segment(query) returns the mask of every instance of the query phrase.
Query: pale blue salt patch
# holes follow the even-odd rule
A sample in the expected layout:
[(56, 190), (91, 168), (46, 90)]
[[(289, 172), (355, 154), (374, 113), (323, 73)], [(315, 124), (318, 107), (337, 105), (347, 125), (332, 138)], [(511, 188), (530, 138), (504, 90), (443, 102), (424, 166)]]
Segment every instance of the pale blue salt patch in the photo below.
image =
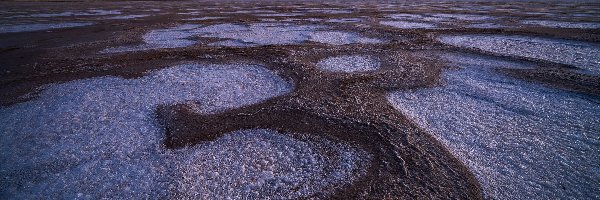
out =
[(173, 48), (179, 48), (191, 46), (197, 43), (196, 41), (188, 39), (189, 37), (194, 36), (193, 30), (200, 26), (197, 25), (186, 24), (171, 28), (165, 29), (154, 30), (147, 33), (143, 36), (144, 44), (135, 46), (124, 46), (108, 48), (101, 51), (100, 53), (116, 53), (134, 51), (148, 50), (152, 49)]
[(357, 34), (353, 33), (334, 31), (316, 31), (308, 33), (310, 37), (310, 41), (328, 44), (335, 45), (344, 45), (357, 43), (364, 44), (372, 44), (381, 43), (381, 40), (375, 38), (371, 38), (363, 37)]
[(188, 38), (195, 36), (209, 38), (214, 38), (227, 39), (224, 41), (210, 43), (211, 46), (234, 46), (241, 47), (271, 45), (280, 45), (299, 44), (304, 42), (311, 41), (335, 45), (342, 45), (354, 43), (361, 43), (370, 44), (382, 42), (378, 39), (362, 37), (358, 34), (334, 31), (321, 31), (325, 26), (311, 25), (297, 25), (282, 23), (258, 23), (249, 25), (227, 24), (220, 24), (202, 27), (195, 25), (183, 25), (172, 28), (151, 31), (143, 36), (145, 44), (137, 46), (133, 46), (115, 47), (103, 50), (101, 53), (111, 53), (129, 51), (166, 48), (177, 48), (190, 46), (196, 44), (197, 42)]
[(276, 22), (280, 21), (285, 22), (292, 22), (300, 20), (298, 19), (292, 18), (288, 18), (284, 20), (279, 20), (271, 18), (263, 18), (261, 19), (260, 20), (260, 21), (269, 22)]
[(83, 16), (88, 15), (92, 16), (99, 15), (117, 15), (121, 14), (121, 11), (117, 10), (108, 10), (95, 9), (91, 10), (87, 10), (89, 11), (85, 13), (78, 13), (75, 15), (81, 15)]
[(220, 13), (229, 14), (243, 14), (260, 13), (277, 13), (276, 11), (270, 10), (240, 10), (236, 11), (225, 11)]
[(360, 18), (343, 18), (339, 19), (330, 19), (325, 22), (334, 23), (357, 23), (362, 21), (362, 19)]
[(194, 11), (190, 12), (186, 12), (176, 13), (179, 15), (199, 15), (203, 13), (204, 12), (198, 11)]
[(314, 12), (330, 14), (349, 14), (353, 12), (349, 10), (335, 9), (311, 9), (313, 10), (308, 10), (305, 12)]
[[(176, 186), (180, 198), (221, 199), (291, 199), (311, 197), (324, 198), (333, 193), (336, 187), (351, 183), (365, 173), (371, 158), (369, 154), (359, 149), (340, 143), (317, 137), (305, 137), (301, 139), (297, 139), (266, 129), (252, 129), (232, 132), (225, 135), (215, 141), (201, 144), (187, 150), (188, 154), (179, 165), (181, 174), (176, 177), (184, 177)], [(334, 154), (329, 156), (322, 155), (323, 150)]]
[(364, 72), (376, 70), (379, 68), (380, 62), (376, 59), (369, 56), (355, 55), (346, 55), (344, 56), (330, 57), (322, 60), (317, 63), (317, 67), (321, 69), (326, 71), (337, 72), (344, 72), (348, 73), (355, 72)]
[(286, 17), (301, 16), (305, 14), (297, 13), (268, 13), (266, 14), (256, 14), (256, 16), (269, 17)]
[(397, 28), (404, 29), (428, 29), (437, 28), (438, 26), (434, 24), (428, 23), (417, 22), (401, 21), (381, 21), (380, 24), (390, 26)]
[(133, 19), (147, 17), (151, 15), (139, 14), (141, 15), (126, 15), (118, 16), (110, 17), (107, 19)]
[(79, 16), (91, 16), (112, 15), (116, 15), (121, 14), (121, 12), (117, 10), (89, 10), (85, 12), (74, 12), (70, 11), (58, 13), (45, 13), (37, 14), (25, 15), (13, 16), (16, 17), (34, 17), (41, 18), (58, 17)]
[(465, 69), (446, 71), (443, 76), (444, 85), (436, 88), (394, 92), (389, 94), (388, 99), (393, 106), (430, 132), (445, 145), (464, 163), (468, 166), (482, 184), (484, 193), (489, 199), (593, 199), (600, 195), (597, 187), (600, 177), (598, 161), (600, 157), (600, 101), (598, 97), (576, 94), (546, 87), (506, 77), (495, 72), (492, 68), (500, 67), (521, 68), (521, 64), (512, 64), (492, 59), (485, 59), (452, 55), (445, 58)]
[(261, 21), (279, 22), (296, 22), (301, 21), (318, 22), (322, 21), (325, 19), (313, 18), (288, 18), (284, 19), (261, 19)]
[(386, 17), (394, 19), (403, 20), (417, 20), (422, 19), (423, 16), (418, 14), (410, 14), (402, 13), (400, 14), (392, 14), (386, 15)]
[(249, 42), (245, 42), (238, 40), (226, 40), (222, 41), (214, 42), (207, 45), (212, 46), (216, 46), (233, 47), (252, 47), (261, 46), (258, 44)]
[(513, 56), (519, 56), (550, 61), (553, 62), (572, 65), (581, 69), (585, 72), (598, 75), (600, 71), (600, 45), (592, 43), (579, 41), (535, 37), (512, 35), (452, 35), (439, 37), (439, 40), (444, 43), (461, 47), (475, 48), (495, 53)]
[(523, 24), (547, 27), (560, 28), (568, 28), (587, 29), (600, 29), (600, 23), (588, 22), (569, 22), (561, 21), (541, 20), (524, 20), (520, 22)]
[(228, 17), (201, 17), (197, 18), (189, 18), (184, 20), (195, 21), (202, 21), (209, 20), (224, 19)]
[[(227, 42), (226, 44), (244, 44), (246, 46), (251, 44), (256, 45), (276, 45), (297, 44), (309, 41), (335, 45), (342, 45), (354, 43), (377, 43), (382, 42), (377, 39), (362, 37), (357, 34), (344, 32), (330, 31), (320, 31), (324, 26), (308, 25), (295, 25), (274, 23), (274, 24), (263, 23), (261, 24), (252, 24), (248, 26), (228, 24), (223, 24), (204, 27), (197, 30), (197, 33), (204, 37), (213, 37), (217, 38), (237, 40), (238, 43)], [(213, 43), (216, 45), (221, 43)]]
[(54, 29), (67, 28), (86, 26), (92, 25), (94, 23), (88, 22), (66, 22), (64, 23), (48, 23), (30, 24), (8, 25), (0, 25), (0, 33), (8, 33), (27, 32), (38, 31)]
[(509, 27), (504, 25), (493, 23), (475, 23), (473, 24), (469, 24), (465, 26), (468, 28), (507, 28)]
[(34, 100), (6, 107), (0, 107), (0, 159), (2, 163), (0, 167), (0, 193), (3, 197), (11, 199), (69, 198), (110, 199), (125, 199), (142, 197), (152, 199), (166, 198), (174, 175), (174, 170), (182, 167), (176, 165), (181, 158), (164, 149), (163, 142), (163, 131), (156, 121), (154, 111), (160, 105), (193, 102), (198, 102), (197, 112), (208, 114), (261, 102), (269, 98), (285, 94), (293, 90), (291, 85), (265, 68), (255, 65), (213, 65), (185, 64), (157, 71), (137, 79), (126, 79), (114, 77), (102, 77), (73, 81), (49, 86)]
[(477, 21), (490, 20), (494, 19), (494, 17), (482, 15), (462, 14), (433, 14), (432, 16), (434, 17), (450, 19), (456, 20), (473, 21)]
[(422, 21), (429, 22), (441, 22), (451, 20), (448, 18), (442, 17), (428, 16), (430, 15), (415, 14), (401, 13), (399, 14), (390, 14), (385, 16), (385, 17), (398, 20), (405, 21), (409, 21), (424, 22)]
[(224, 44), (245, 44), (242, 46), (253, 45), (251, 46), (262, 45), (270, 45), (279, 44), (277, 45), (296, 44), (301, 43), (309, 39), (309, 37), (305, 35), (309, 32), (318, 28), (320, 26), (302, 26), (282, 24), (273, 24), (264, 23), (260, 24), (252, 24), (248, 26), (229, 24), (223, 24), (204, 27), (196, 31), (203, 37), (212, 37), (226, 39), (232, 39), (238, 41), (234, 43), (214, 43), (211, 45)]

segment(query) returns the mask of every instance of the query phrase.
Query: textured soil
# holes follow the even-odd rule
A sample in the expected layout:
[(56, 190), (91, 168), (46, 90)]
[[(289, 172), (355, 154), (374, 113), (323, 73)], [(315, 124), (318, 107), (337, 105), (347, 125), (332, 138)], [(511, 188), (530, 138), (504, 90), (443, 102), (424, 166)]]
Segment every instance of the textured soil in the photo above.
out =
[[(396, 5), (391, 12), (377, 6), (382, 2), (347, 3), (291, 2), (263, 2), (243, 3), (217, 2), (0, 2), (3, 11), (24, 11), (32, 13), (51, 13), (69, 10), (104, 9), (120, 9), (126, 14), (149, 14), (144, 10), (156, 8), (162, 11), (147, 17), (127, 20), (109, 20), (96, 16), (53, 18), (45, 19), (53, 21), (77, 21), (94, 22), (90, 26), (43, 31), (0, 34), (0, 106), (10, 106), (33, 99), (44, 85), (100, 76), (113, 75), (128, 78), (139, 77), (151, 71), (190, 61), (221, 64), (249, 63), (263, 65), (294, 84), (295, 90), (289, 94), (271, 99), (259, 104), (210, 115), (197, 114), (191, 107), (202, 102), (160, 106), (156, 111), (156, 116), (165, 128), (165, 148), (177, 149), (216, 139), (226, 133), (242, 129), (263, 128), (287, 132), (311, 134), (343, 141), (366, 150), (374, 157), (366, 175), (361, 177), (351, 185), (338, 188), (330, 198), (339, 199), (367, 198), (372, 199), (483, 199), (483, 194), (480, 185), (469, 170), (425, 130), (398, 112), (386, 102), (386, 93), (394, 91), (438, 86), (441, 70), (452, 67), (436, 58), (436, 52), (464, 52), (495, 56), (538, 65), (537, 69), (506, 69), (501, 72), (523, 80), (540, 83), (556, 88), (593, 95), (600, 95), (600, 77), (578, 72), (571, 66), (520, 57), (509, 57), (476, 50), (454, 47), (440, 43), (435, 37), (446, 34), (513, 34), (570, 39), (600, 43), (600, 29), (571, 29), (567, 31), (554, 28), (514, 26), (500, 29), (461, 28), (441, 29), (400, 29), (379, 24), (387, 14), (406, 13), (459, 12), (445, 9), (444, 5), (460, 5), (464, 7), (503, 6), (504, 2), (423, 2), (420, 10)], [(203, 13), (192, 17), (220, 16), (224, 18), (193, 22), (199, 24), (246, 23), (259, 23), (262, 18), (284, 19), (289, 18), (320, 18), (325, 19), (362, 18), (360, 23), (333, 23), (302, 21), (294, 22), (298, 24), (326, 24), (335, 30), (352, 32), (386, 41), (378, 44), (354, 44), (335, 46), (312, 42), (294, 45), (275, 45), (237, 48), (202, 45), (214, 39), (203, 40), (198, 44), (186, 48), (162, 49), (111, 54), (97, 53), (106, 48), (143, 43), (141, 36), (148, 31), (192, 22), (184, 21), (191, 16), (178, 14), (188, 8), (197, 8)], [(355, 73), (322, 72), (315, 64), (324, 58), (343, 55), (368, 55), (381, 61), (380, 68), (374, 71)], [(228, 11), (265, 9), (285, 13), (300, 8), (347, 8), (353, 13), (306, 13), (300, 16), (286, 17), (267, 17), (248, 14), (222, 14)], [(513, 3), (511, 6), (525, 11), (556, 7), (552, 2)], [(485, 14), (491, 16), (511, 16), (524, 19), (539, 19), (539, 16), (491, 10)], [(574, 5), (563, 8), (573, 10), (586, 10), (585, 6), (600, 7), (599, 3), (582, 3), (580, 8)], [(20, 19), (1, 18), (0, 23), (12, 23)], [(515, 25), (517, 20), (507, 20)]]

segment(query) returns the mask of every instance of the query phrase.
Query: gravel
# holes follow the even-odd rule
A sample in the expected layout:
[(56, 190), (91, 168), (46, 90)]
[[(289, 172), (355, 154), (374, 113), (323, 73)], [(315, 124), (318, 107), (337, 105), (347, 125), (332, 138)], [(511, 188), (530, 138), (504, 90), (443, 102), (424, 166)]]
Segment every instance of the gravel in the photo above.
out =
[(437, 25), (429, 23), (416, 22), (402, 21), (381, 21), (380, 24), (390, 26), (397, 28), (404, 29), (426, 29), (437, 28)]
[(353, 55), (346, 55), (344, 56), (330, 57), (322, 60), (317, 63), (317, 67), (321, 69), (326, 71), (337, 72), (344, 72), (348, 73), (355, 72), (364, 72), (376, 70), (378, 69), (380, 64), (378, 60), (370, 57), (371, 56)]
[(45, 23), (31, 24), (9, 25), (0, 25), (0, 33), (10, 33), (25, 32), (29, 32), (45, 30), (76, 27), (87, 26), (94, 24), (90, 22), (65, 22), (63, 23)]
[[(184, 158), (180, 165), (183, 177), (177, 186), (178, 198), (189, 199), (294, 199), (311, 196), (324, 198), (333, 191), (333, 186), (346, 184), (350, 183), (365, 173), (370, 156), (363, 151), (341, 143), (337, 143), (320, 138), (304, 138), (300, 140), (269, 130), (259, 129), (232, 132), (213, 142), (200, 145), (187, 150), (193, 152)], [(324, 156), (322, 152), (328, 152), (333, 155), (328, 157)]]
[(451, 35), (439, 37), (439, 40), (444, 43), (461, 47), (474, 48), (495, 53), (512, 56), (518, 56), (544, 60), (563, 64), (572, 65), (581, 69), (585, 72), (598, 75), (600, 71), (600, 45), (592, 43), (579, 41), (535, 37), (512, 35)]
[[(159, 105), (191, 102), (199, 102), (198, 112), (208, 114), (255, 103), (290, 92), (292, 86), (265, 68), (255, 65), (215, 65), (185, 64), (157, 71), (137, 79), (127, 79), (116, 77), (103, 77), (80, 80), (46, 86), (37, 99), (7, 107), (0, 107), (0, 157), (2, 164), (0, 168), (0, 197), (10, 199), (72, 199), (77, 198), (96, 199), (105, 198), (114, 199), (147, 198), (156, 199), (165, 198), (170, 190), (169, 184), (180, 155), (164, 149), (162, 143), (163, 133), (154, 116), (154, 110)], [(191, 150), (179, 153), (195, 153)]]
[(443, 76), (444, 85), (435, 88), (393, 92), (388, 97), (389, 102), (400, 111), (429, 131), (451, 150), (460, 160), (468, 166), (482, 184), (485, 195), (491, 199), (595, 199), (600, 197), (599, 185), (600, 135), (600, 98), (548, 88), (544, 86), (510, 78), (497, 73), (493, 68), (503, 68), (507, 67), (522, 68), (523, 65), (493, 59), (459, 55), (447, 55), (447, 60), (465, 69), (446, 71)]

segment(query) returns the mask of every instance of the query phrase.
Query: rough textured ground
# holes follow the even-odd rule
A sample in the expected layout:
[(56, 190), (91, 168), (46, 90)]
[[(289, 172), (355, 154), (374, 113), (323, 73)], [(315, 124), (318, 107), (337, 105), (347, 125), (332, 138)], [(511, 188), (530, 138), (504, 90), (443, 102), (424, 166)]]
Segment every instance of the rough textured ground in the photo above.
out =
[(595, 54), (600, 40), (600, 4), (593, 1), (563, 2), (447, 1), (361, 2), (273, 1), (237, 2), (205, 1), (151, 2), (0, 2), (0, 162), (0, 198), (200, 198), (208, 196), (221, 198), (418, 199), (600, 198), (595, 188), (598, 184), (598, 113), (600, 82)]
[(494, 68), (523, 68), (523, 65), (466, 55), (448, 55), (445, 59), (464, 69), (447, 71), (444, 75), (445, 86), (408, 92), (394, 92), (387, 98), (397, 109), (412, 117), (418, 123), (432, 132), (472, 169), (490, 196), (499, 199), (534, 198), (551, 199), (576, 198), (593, 199), (599, 195), (595, 186), (600, 175), (594, 172), (599, 166), (597, 160), (600, 160), (600, 144), (597, 137), (600, 130), (600, 97), (573, 93), (549, 88), (506, 77), (493, 71)]

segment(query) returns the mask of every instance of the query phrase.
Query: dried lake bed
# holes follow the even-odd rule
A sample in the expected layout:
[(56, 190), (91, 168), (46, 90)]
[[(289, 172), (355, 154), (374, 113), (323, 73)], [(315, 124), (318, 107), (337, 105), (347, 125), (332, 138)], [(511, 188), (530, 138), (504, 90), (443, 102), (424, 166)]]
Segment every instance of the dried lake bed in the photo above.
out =
[(600, 156), (600, 4), (592, 1), (525, 1), (505, 2), (493, 1), (319, 2), (253, 1), (244, 3), (224, 1), (126, 2), (0, 2), (0, 185), (0, 199), (75, 199), (124, 198), (165, 199), (599, 199)]

